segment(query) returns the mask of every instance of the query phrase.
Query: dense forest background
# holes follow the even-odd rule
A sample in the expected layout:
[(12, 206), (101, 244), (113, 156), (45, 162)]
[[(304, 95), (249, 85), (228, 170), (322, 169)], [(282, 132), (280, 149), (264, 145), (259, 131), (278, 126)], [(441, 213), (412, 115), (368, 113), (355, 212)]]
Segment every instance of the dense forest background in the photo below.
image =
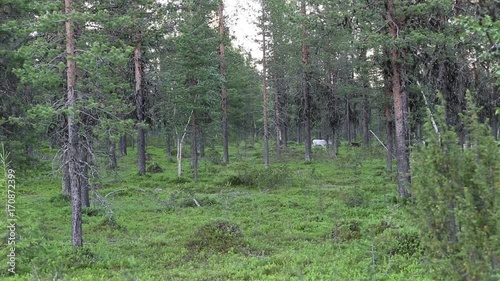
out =
[[(414, 227), (421, 229), (420, 238), (424, 254), (440, 268), (433, 271), (438, 277), (454, 272), (451, 278), (459, 280), (498, 280), (500, 263), (498, 153), (500, 86), (500, 5), (496, 0), (377, 0), (355, 1), (309, 0), (255, 0), (258, 11), (242, 10), (228, 17), (222, 0), (155, 1), (151, 0), (51, 1), (1, 0), (0, 5), (0, 140), (4, 147), (4, 168), (25, 171), (43, 170), (41, 163), (50, 159), (52, 173), (59, 177), (61, 196), (71, 199), (71, 245), (76, 248), (83, 245), (82, 213), (91, 206), (96, 187), (103, 178), (116, 176), (123, 160), (133, 149), (137, 178), (162, 171), (161, 165), (151, 159), (149, 148), (163, 147), (165, 163), (176, 164), (176, 178), (200, 182), (200, 161), (210, 161), (214, 165), (227, 165), (241, 160), (241, 151), (261, 147), (258, 160), (270, 175), (274, 165), (297, 161), (307, 165), (326, 158), (334, 162), (341, 158), (342, 146), (369, 152), (379, 150), (375, 157), (385, 157), (385, 171), (398, 186), (393, 191), (396, 203), (411, 206)], [(255, 58), (234, 43), (236, 30), (230, 30), (227, 23), (245, 15), (252, 15), (259, 37), (246, 39), (260, 45), (261, 57)], [(325, 150), (313, 146), (312, 139), (326, 140)], [(301, 154), (290, 158), (290, 152), (298, 148)], [(182, 162), (189, 157), (188, 173)]]

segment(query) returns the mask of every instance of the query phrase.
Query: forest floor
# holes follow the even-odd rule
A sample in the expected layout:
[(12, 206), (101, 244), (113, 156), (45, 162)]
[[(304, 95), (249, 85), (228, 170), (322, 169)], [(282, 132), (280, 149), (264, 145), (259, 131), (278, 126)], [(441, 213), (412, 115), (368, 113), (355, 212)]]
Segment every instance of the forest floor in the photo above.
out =
[[(222, 156), (215, 150), (209, 149), (200, 164), (200, 182), (193, 182), (188, 158), (183, 160), (184, 176), (177, 178), (177, 163), (167, 161), (164, 149), (149, 147), (149, 167), (156, 163), (165, 171), (142, 176), (137, 175), (135, 151), (129, 148), (129, 155), (120, 158), (117, 171), (102, 171), (92, 194), (91, 207), (84, 210), (83, 221), (84, 247), (74, 251), (70, 242), (71, 211), (70, 202), (61, 196), (60, 175), (55, 173), (50, 160), (42, 161), (36, 171), (16, 171), (17, 190), (16, 205), (16, 274), (9, 280), (429, 280), (418, 239), (418, 230), (411, 226), (411, 208), (397, 200), (394, 175), (386, 173), (383, 151), (341, 146), (338, 157), (333, 159), (321, 149), (314, 149), (313, 163), (303, 163), (303, 146), (292, 145), (283, 152), (281, 161), (273, 161), (269, 170), (264, 169), (261, 147), (256, 143), (254, 147), (232, 147), (230, 165), (218, 163)], [(8, 255), (7, 230), (3, 227), (0, 242), (3, 258)], [(7, 277), (7, 263), (1, 262), (1, 276)]]

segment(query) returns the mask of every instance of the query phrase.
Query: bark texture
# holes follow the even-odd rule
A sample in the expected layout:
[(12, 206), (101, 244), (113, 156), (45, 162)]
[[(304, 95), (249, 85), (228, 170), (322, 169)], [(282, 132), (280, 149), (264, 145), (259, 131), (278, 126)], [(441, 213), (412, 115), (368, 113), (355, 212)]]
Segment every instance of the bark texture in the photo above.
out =
[(78, 130), (78, 125), (76, 122), (76, 94), (75, 92), (76, 78), (75, 42), (74, 24), (72, 17), (73, 13), (72, 0), (65, 0), (64, 5), (64, 11), (67, 18), (65, 23), (66, 39), (66, 71), (67, 101), (66, 106), (68, 109), (67, 121), (68, 135), (68, 141), (66, 146), (68, 158), (67, 159), (71, 193), (72, 211), (72, 245), (75, 247), (82, 246), (83, 242), (82, 237), (82, 222), (81, 203), (80, 182), (79, 156), (78, 152), (80, 147), (80, 140)]
[[(404, 65), (405, 51), (394, 47), (390, 51), (391, 66), (392, 72), (392, 91), (394, 102), (395, 134), (396, 154), (398, 177), (398, 195), (401, 197), (412, 197), (409, 188), (411, 180), (410, 173), (409, 154), (408, 131), (408, 93), (406, 89), (405, 64)], [(403, 27), (403, 21), (399, 18), (395, 18), (395, 7), (392, 0), (387, 0), (387, 16), (389, 31), (394, 40), (398, 38), (400, 32)]]

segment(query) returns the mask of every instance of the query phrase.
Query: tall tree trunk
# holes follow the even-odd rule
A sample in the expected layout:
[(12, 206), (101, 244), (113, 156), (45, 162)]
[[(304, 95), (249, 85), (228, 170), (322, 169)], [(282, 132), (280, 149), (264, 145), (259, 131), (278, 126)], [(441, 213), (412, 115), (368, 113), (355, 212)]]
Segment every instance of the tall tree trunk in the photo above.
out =
[(223, 163), (227, 164), (229, 161), (228, 138), (229, 138), (228, 125), (228, 101), (226, 79), (226, 68), (225, 53), (224, 36), (225, 32), (224, 17), (224, 5), (222, 0), (219, 0), (219, 28), (220, 44), (219, 48), (220, 60), (220, 72), (223, 79), (223, 82), (221, 86), (222, 112), (222, 127), (223, 149)]
[[(370, 118), (370, 114), (371, 112), (367, 95), (364, 91), (363, 95), (362, 104), (362, 116), (361, 114), (362, 120), (362, 126), (363, 134), (364, 146), (367, 148), (371, 147), (370, 146), (370, 134), (369, 130)], [(368, 87), (364, 89), (368, 90)]]
[(80, 145), (80, 141), (78, 129), (78, 125), (76, 122), (76, 95), (75, 91), (76, 79), (75, 41), (74, 29), (72, 16), (73, 14), (72, 0), (65, 0), (65, 14), (67, 17), (65, 24), (66, 36), (66, 56), (67, 78), (67, 105), (68, 112), (67, 116), (68, 142), (66, 147), (68, 158), (67, 160), (70, 183), (72, 203), (72, 245), (75, 247), (82, 246), (83, 242), (82, 237), (82, 224), (81, 201), (79, 174), (80, 173), (78, 152)]
[[(306, 24), (304, 23), (302, 38), (302, 62), (304, 75), (303, 80), (304, 109), (304, 118), (305, 140), (305, 161), (309, 163), (312, 159), (311, 154), (311, 104), (310, 87), (309, 52), (307, 42), (308, 34)], [(306, 1), (302, 0), (301, 5), (301, 12), (304, 17), (306, 17)]]
[(385, 120), (386, 142), (386, 172), (392, 172), (392, 163), (394, 152), (394, 126), (393, 117), (392, 110), (393, 112), (392, 95), (392, 85), (391, 78), (392, 76), (390, 56), (390, 50), (384, 50), (384, 54), (389, 59), (382, 65), (383, 71), (384, 85), (385, 107)]
[(268, 118), (267, 114), (268, 106), (268, 89), (267, 70), (267, 66), (266, 33), (264, 21), (265, 17), (265, 11), (262, 7), (262, 29), (263, 39), (262, 43), (263, 59), (263, 114), (264, 129), (263, 127), (264, 133), (264, 156), (265, 168), (268, 169), (270, 165), (269, 158), (269, 145)]
[(273, 78), (274, 88), (274, 119), (275, 127), (276, 149), (276, 156), (277, 160), (280, 160), (281, 156), (281, 151), (280, 147), (281, 143), (281, 126), (280, 107), (279, 100), (280, 102), (279, 94), (277, 76), (278, 75), (274, 74), (274, 80)]
[[(361, 126), (363, 134), (363, 141), (366, 148), (370, 147), (370, 141), (371, 135), (369, 129), (370, 124), (371, 110), (369, 102), (369, 98), (368, 96), (370, 92), (369, 75), (367, 67), (359, 67), (362, 68), (358, 71), (361, 76), (361, 80), (363, 88), (361, 106)], [(367, 49), (363, 47), (360, 51), (360, 60), (362, 63), (367, 61)]]
[[(394, 141), (394, 125), (392, 111), (392, 105), (391, 101), (392, 97), (392, 87), (390, 81), (386, 80), (384, 89), (385, 93), (385, 117), (386, 139), (386, 145), (387, 149), (386, 160), (386, 172), (392, 172), (392, 162), (394, 151), (393, 147)], [(386, 79), (389, 79), (389, 75), (388, 77)]]
[(195, 183), (196, 182), (198, 182), (198, 153), (197, 148), (198, 150), (197, 139), (197, 128), (195, 114), (194, 110), (192, 114), (191, 125), (191, 158), (193, 170), (193, 175)]
[(127, 155), (127, 144), (126, 135), (122, 135), (121, 137), (120, 135), (120, 144), (119, 142), (120, 155), (123, 156)]
[(144, 98), (142, 84), (142, 76), (143, 72), (141, 58), (141, 47), (138, 42), (134, 50), (134, 63), (135, 91), (136, 111), (138, 136), (137, 141), (138, 167), (138, 174), (143, 176), (146, 172), (146, 151), (145, 134), (145, 130), (143, 126), (144, 118)]
[(303, 137), (302, 136), (302, 129), (303, 131), (302, 125), (301, 116), (300, 112), (297, 113), (296, 130), (296, 142), (301, 145)]
[[(403, 60), (405, 59), (405, 51), (396, 49), (394, 46), (390, 51), (392, 74), (392, 90), (394, 102), (394, 111), (396, 134), (396, 153), (398, 176), (398, 195), (401, 197), (412, 197), (409, 188), (411, 180), (410, 173), (409, 154), (408, 133), (408, 95), (405, 83), (405, 68)], [(387, 19), (389, 23), (389, 31), (394, 40), (397, 38), (403, 27), (403, 20), (394, 17), (395, 11), (393, 0), (387, 0)]]
[(348, 143), (352, 142), (351, 125), (351, 118), (352, 118), (350, 113), (351, 113), (350, 105), (348, 100), (346, 100), (345, 111), (345, 138)]

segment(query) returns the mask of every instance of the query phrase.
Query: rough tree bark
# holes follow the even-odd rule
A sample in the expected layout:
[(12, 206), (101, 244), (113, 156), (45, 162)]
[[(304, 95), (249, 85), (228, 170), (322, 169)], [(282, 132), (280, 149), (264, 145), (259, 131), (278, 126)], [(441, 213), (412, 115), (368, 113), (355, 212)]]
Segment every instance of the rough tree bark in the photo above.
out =
[(144, 116), (144, 97), (142, 83), (142, 75), (143, 73), (141, 57), (141, 46), (138, 42), (134, 50), (134, 67), (135, 87), (134, 87), (136, 107), (136, 112), (138, 136), (137, 140), (138, 162), (138, 174), (143, 176), (146, 172), (146, 151), (145, 134), (145, 130), (143, 126)]
[(224, 80), (221, 86), (221, 91), (222, 119), (222, 127), (223, 149), (223, 163), (227, 164), (229, 161), (228, 138), (229, 138), (228, 125), (228, 101), (226, 79), (226, 66), (225, 53), (224, 36), (225, 32), (224, 17), (224, 5), (222, 0), (219, 0), (219, 29), (220, 43), (219, 47), (220, 63), (220, 72), (223, 79)]
[(67, 101), (66, 106), (68, 110), (67, 119), (68, 136), (66, 148), (67, 150), (67, 158), (69, 178), (70, 182), (72, 207), (72, 245), (75, 247), (82, 246), (83, 242), (82, 235), (82, 224), (81, 199), (79, 175), (80, 171), (78, 161), (79, 157), (78, 152), (80, 145), (80, 141), (78, 133), (78, 125), (76, 122), (76, 95), (75, 91), (76, 79), (75, 41), (74, 26), (72, 17), (73, 13), (72, 0), (65, 0), (64, 5), (64, 11), (67, 18), (65, 23), (66, 39), (66, 57), (67, 77), (66, 81), (67, 91)]
[[(398, 176), (398, 195), (401, 197), (412, 197), (409, 188), (411, 180), (410, 172), (408, 134), (408, 95), (405, 82), (405, 67), (403, 61), (405, 58), (405, 51), (392, 47), (390, 54), (392, 74), (392, 90), (394, 102), (394, 111), (396, 135), (395, 141), (396, 145), (396, 153)], [(393, 0), (387, 0), (387, 16), (389, 31), (394, 41), (398, 38), (400, 32), (403, 27), (403, 22), (401, 18), (395, 17), (395, 9)]]
[[(308, 36), (307, 25), (304, 23), (303, 31), (302, 36), (302, 53), (303, 77), (303, 84), (304, 106), (304, 110), (305, 148), (305, 161), (308, 162), (312, 161), (311, 152), (311, 107), (310, 84), (309, 56), (308, 46), (306, 40)], [(304, 0), (301, 3), (301, 14), (306, 18), (306, 1)]]

